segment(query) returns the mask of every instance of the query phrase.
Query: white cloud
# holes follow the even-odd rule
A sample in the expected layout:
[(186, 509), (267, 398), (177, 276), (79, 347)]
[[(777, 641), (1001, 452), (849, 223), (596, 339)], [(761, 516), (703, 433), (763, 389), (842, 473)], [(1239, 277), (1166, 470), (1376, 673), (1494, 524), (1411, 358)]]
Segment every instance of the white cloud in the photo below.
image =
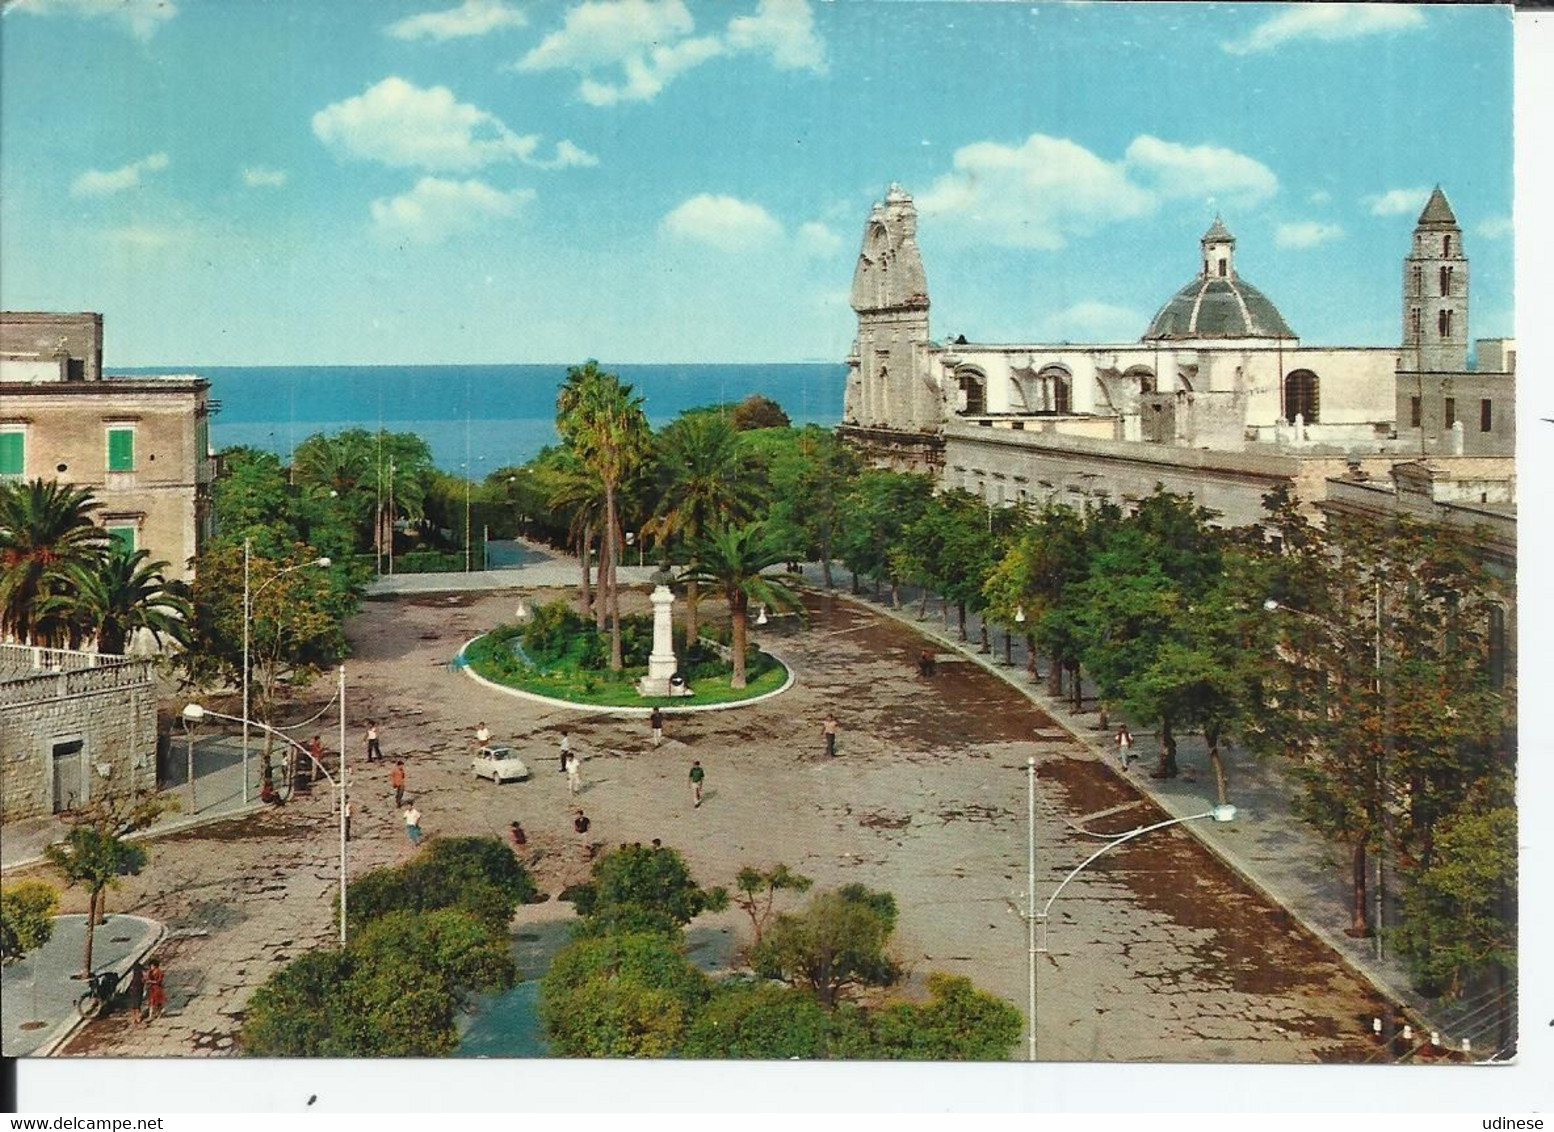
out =
[(457, 181), (424, 176), (411, 191), (394, 198), (374, 200), (370, 207), (372, 219), (379, 233), (388, 238), (426, 244), (437, 243), (456, 233), (473, 230), (497, 219), (513, 216), (535, 196), (532, 190), (520, 189), (502, 192), (479, 180)]
[(1395, 189), (1365, 197), (1364, 201), (1373, 216), (1389, 216), (1421, 213), (1432, 190), (1427, 186)]
[(664, 217), (659, 229), (669, 236), (704, 244), (726, 252), (736, 252), (768, 244), (782, 235), (782, 226), (762, 207), (730, 196), (703, 193), (688, 199)]
[(276, 188), (283, 187), (289, 178), (286, 171), (263, 166), (251, 166), (243, 169), (241, 175), (243, 183), (249, 188)]
[(430, 39), (439, 42), (457, 38), (480, 36), (502, 28), (525, 26), (528, 21), (525, 14), (500, 0), (465, 0), (459, 8), (420, 13), (397, 21), (384, 30), (391, 36), (404, 40)]
[(1330, 203), (1332, 199), (1331, 193), (1326, 190), (1315, 190), (1308, 195), (1307, 202), (1314, 205), (1324, 205)]
[(732, 51), (769, 52), (774, 65), (780, 69), (823, 71), (826, 66), (825, 47), (815, 32), (813, 16), (807, 0), (760, 0), (756, 15), (732, 18), (727, 29), (727, 44)]
[(171, 19), (177, 14), (177, 7), (173, 0), (11, 0), (5, 7), (8, 13), (29, 13), (46, 16), (59, 15), (86, 18), (107, 18), (123, 23), (135, 37), (144, 41), (150, 39), (161, 23)]
[(1147, 316), (1130, 308), (1094, 300), (1082, 300), (1041, 319), (1041, 335), (1049, 340), (1098, 342), (1136, 340), (1148, 321)]
[(833, 255), (840, 251), (844, 245), (843, 238), (825, 225), (818, 222), (806, 222), (799, 227), (796, 236), (797, 243), (801, 251), (816, 258), (822, 258)]
[(567, 10), (560, 28), (550, 33), (516, 63), (517, 70), (535, 72), (570, 69), (578, 75), (578, 96), (591, 105), (604, 106), (653, 100), (676, 77), (710, 60), (730, 54), (766, 54), (779, 69), (824, 70), (824, 46), (815, 34), (809, 0), (760, 0), (754, 15), (734, 17), (723, 34), (694, 35), (695, 23), (683, 0), (587, 0)]
[(540, 169), (551, 170), (576, 167), (593, 167), (599, 164), (597, 157), (583, 150), (567, 139), (556, 144), (554, 156), (548, 159), (532, 158), (526, 159), (526, 163)]
[(1486, 219), (1479, 223), (1475, 229), (1475, 234), (1488, 239), (1496, 239), (1511, 236), (1514, 230), (1512, 219), (1507, 216), (1494, 216)]
[(448, 87), (420, 88), (394, 75), (358, 94), (316, 112), (311, 123), (316, 137), (344, 156), (377, 161), (393, 167), (469, 172), (495, 162), (515, 160), (546, 168), (595, 163), (592, 157), (568, 141), (559, 142), (556, 158), (546, 161), (535, 156), (539, 141), (537, 135), (518, 135), (492, 114), (472, 105), (458, 102)]
[(1335, 240), (1343, 235), (1343, 230), (1339, 225), (1312, 221), (1302, 221), (1279, 224), (1275, 233), (1275, 247), (1290, 249), (1302, 249), (1312, 247)]
[(180, 234), (167, 230), (132, 224), (124, 227), (106, 230), (101, 233), (102, 238), (117, 250), (131, 252), (147, 252), (156, 251), (169, 246), (180, 240)]
[(161, 152), (152, 154), (141, 160), (110, 171), (89, 170), (77, 177), (69, 191), (73, 197), (86, 197), (110, 195), (136, 187), (140, 184), (143, 174), (164, 170), (169, 164), (168, 156)]
[(1071, 140), (1034, 133), (1019, 147), (984, 140), (956, 150), (953, 172), (940, 177), (917, 199), (920, 212), (947, 218), (976, 237), (1000, 245), (1052, 250), (1063, 246), (1068, 236), (1089, 231), (1099, 224), (1149, 215), (1162, 201), (1221, 199), (1248, 207), (1277, 191), (1277, 177), (1262, 163), (1230, 150), (1212, 146), (1186, 146), (1145, 135), (1133, 140), (1121, 161), (1108, 161)]
[(1365, 3), (1310, 3), (1292, 6), (1267, 19), (1241, 39), (1222, 43), (1222, 49), (1231, 54), (1247, 54), (1270, 50), (1289, 42), (1308, 40), (1330, 42), (1354, 39), (1371, 35), (1414, 29), (1424, 26), (1425, 18), (1417, 8), (1408, 5)]

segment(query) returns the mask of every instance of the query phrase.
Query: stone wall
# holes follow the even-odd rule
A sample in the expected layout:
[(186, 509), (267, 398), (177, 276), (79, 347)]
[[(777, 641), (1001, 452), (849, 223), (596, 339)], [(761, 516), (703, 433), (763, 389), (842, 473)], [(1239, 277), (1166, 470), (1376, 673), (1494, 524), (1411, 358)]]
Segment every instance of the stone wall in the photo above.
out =
[(102, 315), (93, 313), (0, 312), (0, 358), (53, 360), (60, 359), (64, 364), (56, 369), (56, 379), (95, 381), (101, 378), (103, 324)]
[[(55, 812), (55, 745), (79, 740), (83, 746), (69, 768), (79, 789), (65, 791), (76, 806), (112, 794), (154, 790), (157, 712), (155, 685), (150, 661), (119, 661), (113, 664), (0, 680), (0, 822), (42, 816)], [(34, 650), (0, 644), (0, 653), (31, 654)], [(6, 664), (7, 676), (19, 670), (16, 665)]]

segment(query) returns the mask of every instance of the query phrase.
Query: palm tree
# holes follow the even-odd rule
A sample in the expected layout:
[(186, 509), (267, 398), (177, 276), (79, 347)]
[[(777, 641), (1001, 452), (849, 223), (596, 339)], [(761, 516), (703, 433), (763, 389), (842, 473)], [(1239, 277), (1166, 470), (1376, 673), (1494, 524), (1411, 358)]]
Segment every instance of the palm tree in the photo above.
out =
[(553, 457), (540, 465), (538, 479), (546, 507), (551, 514), (567, 517), (569, 536), (576, 547), (581, 567), (579, 596), (582, 615), (586, 617), (592, 610), (593, 603), (590, 585), (592, 544), (599, 525), (603, 490), (599, 481), (569, 448), (556, 449)]
[[(708, 412), (681, 416), (662, 431), (659, 438), (659, 461), (664, 481), (660, 501), (648, 529), (662, 542), (679, 535), (693, 548), (705, 532), (723, 524), (748, 522), (755, 517), (762, 501), (761, 477), (755, 474), (740, 451), (736, 431), (720, 414)], [(687, 576), (686, 607), (687, 643), (692, 644), (697, 639), (699, 586), (694, 573)]]
[(647, 457), (651, 434), (639, 397), (615, 375), (601, 370), (593, 360), (571, 369), (558, 397), (557, 431), (598, 478), (603, 490), (604, 506), (600, 575), (601, 598), (608, 602), (611, 642), (610, 668), (618, 673), (623, 667), (620, 631), (619, 596), (616, 580), (617, 492), (623, 480), (627, 479)]
[(71, 598), (86, 635), (95, 636), (99, 653), (122, 654), (137, 630), (146, 629), (159, 646), (165, 638), (187, 648), (193, 611), (179, 583), (168, 583), (164, 573), (169, 565), (164, 561), (150, 561), (149, 551), (143, 549), (130, 552), (115, 545), (95, 569), (79, 567), (72, 571), (77, 591)]
[(722, 587), (730, 609), (732, 636), (732, 688), (746, 687), (745, 651), (747, 646), (748, 609), (751, 599), (774, 609), (792, 609), (801, 605), (798, 596), (783, 583), (762, 573), (768, 568), (791, 559), (789, 549), (778, 544), (762, 522), (736, 526), (724, 526), (713, 530), (694, 548), (695, 564), (682, 578)]
[(92, 568), (100, 561), (108, 540), (107, 533), (93, 522), (92, 513), (99, 505), (89, 490), (39, 478), (29, 483), (0, 484), (0, 632), (24, 643), (52, 644), (70, 634), (68, 624), (42, 610), (45, 599), (72, 591), (71, 567)]

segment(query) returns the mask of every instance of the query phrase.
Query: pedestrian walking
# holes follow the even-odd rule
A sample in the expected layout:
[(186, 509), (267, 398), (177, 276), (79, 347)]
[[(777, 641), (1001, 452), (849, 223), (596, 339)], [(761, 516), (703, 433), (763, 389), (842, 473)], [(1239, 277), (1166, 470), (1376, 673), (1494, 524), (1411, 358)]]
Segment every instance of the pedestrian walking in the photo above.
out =
[(579, 757), (574, 753), (569, 752), (566, 757), (565, 764), (565, 771), (567, 775), (569, 792), (574, 796), (580, 792), (582, 784)]
[(313, 784), (316, 780), (319, 769), (321, 765), (324, 752), (320, 734), (315, 734), (308, 746), (310, 758), (308, 768), (308, 779), (309, 785)]
[(689, 775), (694, 805), (698, 809), (702, 801), (705, 772), (698, 760), (693, 762)]
[(822, 726), (822, 732), (825, 744), (826, 757), (834, 757), (836, 752), (837, 738), (839, 731), (839, 723), (833, 712), (828, 712)]
[(165, 1008), (166, 1003), (165, 980), (165, 973), (157, 960), (153, 959), (145, 975), (147, 1010), (147, 1020), (154, 1020)]
[(367, 761), (371, 762), (382, 757), (379, 739), (379, 732), (375, 720), (369, 719), (366, 732)]
[(661, 708), (655, 706), (650, 715), (649, 720), (652, 733), (652, 741), (655, 748), (662, 746), (664, 717)]
[(1125, 723), (1120, 726), (1115, 738), (1119, 767), (1128, 772), (1133, 757), (1131, 751), (1133, 740), (1130, 730)]
[(145, 973), (141, 963), (138, 959), (132, 966), (126, 998), (132, 1012), (134, 1023), (138, 1025), (144, 1023), (143, 1004), (146, 985)]
[(564, 729), (561, 732), (560, 745), (560, 769), (564, 774), (567, 769), (567, 762), (571, 749), (569, 732)]
[(344, 804), (344, 837), (348, 843), (351, 839), (351, 827), (352, 823), (353, 809), (351, 801), (347, 799)]
[(510, 837), (512, 842), (515, 847), (524, 847), (527, 843), (527, 839), (526, 834), (519, 821), (516, 820), (510, 823)]
[(491, 734), (485, 722), (481, 720), (478, 724), (475, 736), (477, 743), (477, 751), (486, 747), (489, 743), (491, 738)]
[(421, 815), (418, 809), (413, 804), (404, 811), (404, 819), (409, 839), (413, 846), (418, 846), (422, 833), (420, 825)]
[(390, 773), (389, 781), (395, 793), (395, 809), (402, 808), (406, 780), (406, 776), (403, 761), (396, 761), (396, 765)]
[(585, 815), (583, 810), (579, 809), (576, 813), (573, 824), (576, 832), (580, 834), (584, 834), (588, 832), (591, 824), (589, 819)]

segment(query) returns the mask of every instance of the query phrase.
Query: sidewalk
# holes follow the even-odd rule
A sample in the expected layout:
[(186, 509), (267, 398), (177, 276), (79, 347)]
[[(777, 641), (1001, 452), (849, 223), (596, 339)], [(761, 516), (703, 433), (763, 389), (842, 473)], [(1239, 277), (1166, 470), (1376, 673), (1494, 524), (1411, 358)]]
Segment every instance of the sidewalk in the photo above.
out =
[[(86, 922), (84, 914), (55, 917), (54, 932), (49, 942), (23, 960), (0, 969), (0, 1051), (6, 1057), (49, 1056), (84, 1023), (76, 1006), (86, 984), (74, 976), (81, 972)], [(94, 934), (93, 970), (111, 970), (121, 975), (160, 942), (166, 933), (162, 924), (136, 916), (109, 914)]]
[[(178, 808), (165, 814), (149, 828), (131, 835), (132, 839), (152, 838), (207, 823), (241, 816), (262, 807), (258, 801), (261, 743), (251, 741), (249, 761), (249, 802), (243, 802), (241, 744), (236, 738), (212, 735), (196, 741), (194, 756), (194, 805), (191, 809), (187, 785), (187, 750), (183, 736), (175, 736), (167, 767), (167, 777), (161, 795), (177, 800)], [(62, 839), (71, 826), (62, 816), (53, 815), (9, 822), (0, 827), (0, 867), (7, 871), (39, 862), (46, 846)]]
[[(1300, 790), (1286, 766), (1272, 759), (1258, 760), (1245, 751), (1222, 745), (1229, 799), (1239, 810), (1234, 823), (1193, 822), (1182, 825), (1242, 877), (1285, 909), (1410, 1016), (1416, 1024), (1416, 1044), (1429, 1042), (1429, 1030), (1439, 1030), (1444, 1048), (1458, 1050), (1466, 1037), (1476, 1058), (1492, 1057), (1499, 1046), (1497, 1003), (1492, 997), (1471, 995), (1456, 1004), (1427, 999), (1413, 990), (1404, 964), (1389, 953), (1377, 958), (1375, 940), (1349, 938), (1348, 851), (1325, 840), (1293, 814), (1292, 801)], [(1005, 665), (1003, 628), (989, 626), (990, 653), (980, 653), (980, 621), (968, 611), (966, 642), (959, 641), (955, 606), (950, 605), (950, 627), (939, 613), (937, 598), (930, 596), (926, 618), (918, 621), (922, 590), (902, 586), (899, 609), (891, 608), (888, 588), (876, 600), (870, 588), (855, 596), (850, 591), (850, 575), (833, 562), (834, 593), (913, 627), (944, 650), (960, 653), (1017, 688), (1120, 776), (1110, 735), (1120, 720), (1113, 718), (1106, 734), (1099, 732), (1092, 687), (1084, 685), (1086, 711), (1076, 714), (1067, 695), (1061, 703), (1047, 695), (1047, 657), (1038, 657), (1042, 679), (1033, 684), (1026, 672), (1027, 652), (1017, 636), (1011, 646), (1012, 665)], [(1177, 736), (1180, 778), (1165, 780), (1149, 778), (1159, 748), (1155, 734), (1135, 730), (1134, 767), (1126, 779), (1174, 818), (1204, 813), (1217, 801), (1214, 779), (1201, 734)], [(819, 590), (824, 586), (818, 564), (805, 564), (804, 580)]]

